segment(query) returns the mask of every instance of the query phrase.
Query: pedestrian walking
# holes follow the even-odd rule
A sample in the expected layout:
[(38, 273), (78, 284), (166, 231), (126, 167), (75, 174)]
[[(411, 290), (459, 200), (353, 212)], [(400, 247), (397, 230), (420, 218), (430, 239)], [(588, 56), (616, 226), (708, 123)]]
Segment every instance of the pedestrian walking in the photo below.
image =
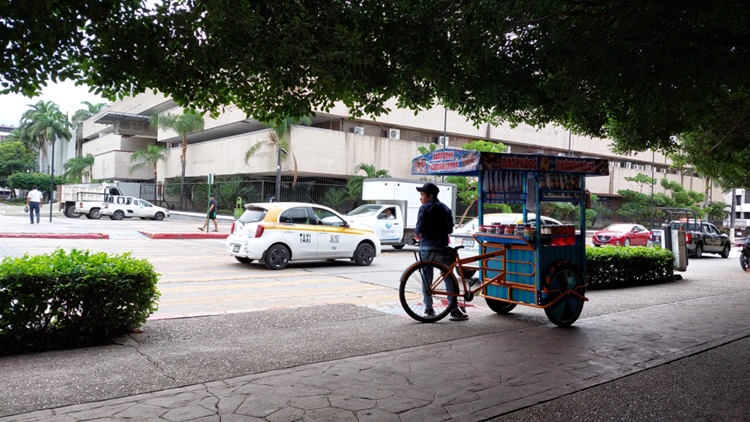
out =
[[(455, 257), (448, 248), (449, 242), (449, 235), (453, 230), (454, 223), (450, 208), (438, 200), (439, 189), (437, 185), (428, 182), (422, 186), (416, 188), (420, 195), (421, 206), (419, 210), (415, 230), (415, 237), (419, 240), (420, 256), (421, 260), (434, 260), (450, 266)], [(431, 295), (424, 291), (425, 316), (435, 316)], [(453, 321), (466, 321), (469, 317), (458, 306), (451, 313), (449, 319)], [(433, 278), (432, 269), (425, 270), (425, 284), (429, 285)], [(451, 287), (446, 283), (446, 288), (449, 292)]]
[(34, 225), (34, 214), (36, 214), (36, 223), (39, 224), (40, 222), (40, 211), (42, 203), (43, 197), (42, 193), (34, 186), (31, 191), (28, 192), (26, 200), (26, 205), (29, 209), (30, 223)]
[(217, 202), (213, 194), (210, 197), (209, 206), (207, 216), (207, 218), (202, 227), (199, 227), (199, 230), (203, 231), (208, 229), (209, 220), (212, 220), (215, 228), (213, 232), (218, 232), (218, 224), (216, 219), (217, 215), (216, 216), (217, 208)]

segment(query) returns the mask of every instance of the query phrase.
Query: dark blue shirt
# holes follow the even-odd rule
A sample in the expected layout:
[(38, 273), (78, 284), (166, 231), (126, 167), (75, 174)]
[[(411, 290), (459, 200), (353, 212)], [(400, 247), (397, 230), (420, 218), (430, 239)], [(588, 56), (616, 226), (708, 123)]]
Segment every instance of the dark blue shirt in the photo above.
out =
[(420, 236), (420, 247), (446, 247), (449, 243), (449, 234), (452, 233), (454, 224), (451, 210), (434, 196), (431, 200), (421, 206), (419, 210), (415, 231), (416, 235)]

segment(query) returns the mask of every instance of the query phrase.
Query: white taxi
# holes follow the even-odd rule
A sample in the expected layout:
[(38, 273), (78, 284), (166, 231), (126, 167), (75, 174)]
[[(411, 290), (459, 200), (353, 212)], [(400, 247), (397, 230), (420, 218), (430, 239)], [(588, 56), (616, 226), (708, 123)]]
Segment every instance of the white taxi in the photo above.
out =
[(367, 227), (359, 228), (349, 225), (343, 216), (328, 207), (306, 203), (275, 202), (247, 204), (241, 217), (234, 222), (226, 243), (228, 251), (240, 263), (250, 263), (257, 260), (270, 269), (275, 270), (284, 269), (291, 261), (349, 259), (359, 266), (369, 266), (381, 250), (379, 239), (373, 231)]

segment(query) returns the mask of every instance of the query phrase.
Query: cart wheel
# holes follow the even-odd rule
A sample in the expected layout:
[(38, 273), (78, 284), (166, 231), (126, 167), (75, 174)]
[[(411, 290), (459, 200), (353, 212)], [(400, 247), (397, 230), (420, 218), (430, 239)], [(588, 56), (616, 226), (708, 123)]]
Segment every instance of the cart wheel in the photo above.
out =
[(490, 309), (495, 312), (499, 314), (507, 314), (517, 306), (516, 304), (504, 302), (503, 301), (487, 298), (485, 298), (487, 304)]
[[(448, 272), (448, 268), (437, 262), (424, 261), (413, 265), (402, 274), (399, 289), (399, 300), (407, 315), (420, 322), (436, 322), (448, 315), (457, 306), (457, 296), (448, 296), (447, 291), (448, 287), (453, 292), (458, 292), (458, 284), (453, 274)], [(428, 312), (425, 302), (425, 295), (422, 287), (431, 284), (430, 292), (427, 296), (427, 300), (432, 300), (432, 313)], [(434, 283), (428, 283), (428, 281), (437, 279), (441, 274), (445, 276), (444, 282)]]
[(578, 318), (582, 311), (584, 302), (585, 286), (583, 277), (579, 269), (570, 263), (566, 262), (559, 265), (555, 265), (551, 266), (547, 276), (544, 278), (545, 287), (548, 297), (548, 302), (553, 304), (544, 309), (549, 320), (558, 326), (563, 327), (567, 327), (573, 324)]

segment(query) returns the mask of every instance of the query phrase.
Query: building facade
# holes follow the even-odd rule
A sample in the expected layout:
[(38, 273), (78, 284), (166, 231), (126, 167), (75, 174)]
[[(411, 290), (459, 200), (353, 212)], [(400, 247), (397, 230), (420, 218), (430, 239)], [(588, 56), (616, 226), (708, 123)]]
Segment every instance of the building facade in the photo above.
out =
[[(479, 139), (504, 143), (512, 153), (541, 153), (604, 158), (610, 161), (610, 177), (589, 178), (587, 187), (593, 193), (603, 198), (618, 198), (617, 190), (626, 189), (640, 191), (644, 186), (624, 179), (642, 173), (657, 179), (666, 178), (680, 183), (686, 189), (706, 193), (709, 202), (723, 201), (723, 193), (719, 187), (691, 172), (680, 172), (669, 168), (670, 161), (661, 153), (645, 152), (625, 157), (611, 153), (611, 141), (572, 134), (563, 128), (552, 125), (539, 129), (524, 125), (517, 126), (485, 124), (477, 126), (454, 112), (438, 107), (418, 113), (397, 108), (393, 102), (390, 114), (373, 119), (349, 119), (349, 110), (340, 104), (327, 112), (320, 112), (313, 118), (311, 126), (293, 126), (288, 140), (291, 153), (281, 164), (281, 172), (285, 177), (292, 174), (295, 159), (299, 177), (319, 177), (345, 180), (355, 174), (355, 167), (361, 163), (388, 170), (392, 177), (413, 178), (410, 173), (411, 159), (420, 154), (418, 148), (435, 144), (459, 149), (464, 143)], [(158, 182), (180, 177), (180, 137), (172, 131), (156, 130), (149, 126), (148, 117), (155, 113), (182, 114), (182, 110), (169, 98), (149, 92), (121, 100), (82, 123), (80, 134), (83, 142), (81, 154), (94, 154), (93, 179), (153, 182), (153, 170), (145, 168), (131, 172), (130, 156), (136, 150), (150, 144), (166, 145), (169, 151), (166, 159), (158, 164)], [(271, 129), (263, 124), (250, 118), (237, 108), (227, 107), (217, 118), (205, 117), (205, 131), (187, 136), (186, 177), (205, 177), (210, 173), (220, 176), (243, 175), (269, 177), (276, 176), (278, 152), (268, 140)], [(261, 148), (245, 163), (246, 151), (259, 143)], [(664, 192), (658, 182), (654, 187), (654, 193)]]

